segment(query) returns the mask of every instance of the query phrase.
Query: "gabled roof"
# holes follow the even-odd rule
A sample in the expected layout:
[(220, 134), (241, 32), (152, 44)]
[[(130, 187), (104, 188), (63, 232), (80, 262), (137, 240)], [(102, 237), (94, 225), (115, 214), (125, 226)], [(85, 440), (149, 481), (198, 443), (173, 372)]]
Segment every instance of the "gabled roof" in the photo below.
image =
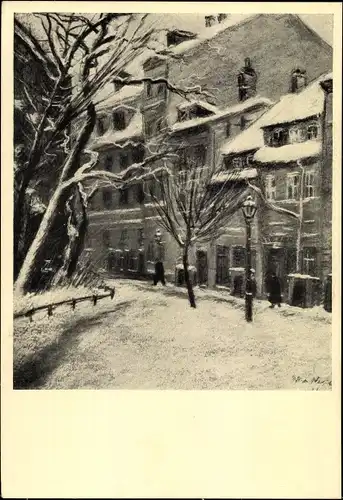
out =
[(324, 94), (320, 85), (320, 81), (327, 79), (327, 74), (320, 77), (310, 84), (301, 92), (294, 94), (287, 94), (281, 98), (279, 102), (267, 113), (264, 116), (262, 127), (267, 127), (300, 120), (321, 114), (324, 106)]

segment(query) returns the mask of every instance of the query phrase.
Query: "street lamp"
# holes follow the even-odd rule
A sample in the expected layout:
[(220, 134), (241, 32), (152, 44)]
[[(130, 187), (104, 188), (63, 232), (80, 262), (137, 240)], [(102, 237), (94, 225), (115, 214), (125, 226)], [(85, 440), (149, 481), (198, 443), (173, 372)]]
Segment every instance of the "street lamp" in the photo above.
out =
[(252, 197), (253, 196), (248, 196), (243, 204), (242, 209), (244, 217), (246, 224), (246, 280), (245, 303), (245, 317), (247, 322), (252, 322), (252, 304), (253, 300), (251, 276), (251, 224), (257, 209), (256, 204)]

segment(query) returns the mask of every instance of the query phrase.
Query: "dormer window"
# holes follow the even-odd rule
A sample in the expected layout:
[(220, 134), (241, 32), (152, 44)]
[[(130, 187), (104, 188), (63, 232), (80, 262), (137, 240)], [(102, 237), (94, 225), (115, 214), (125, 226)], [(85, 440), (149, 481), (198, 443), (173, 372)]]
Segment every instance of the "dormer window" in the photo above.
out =
[(236, 169), (242, 168), (243, 164), (242, 163), (242, 158), (238, 157), (232, 160), (232, 166), (235, 170)]
[(307, 129), (307, 138), (308, 140), (312, 140), (317, 139), (318, 135), (318, 125), (316, 124), (310, 124)]
[(294, 70), (291, 77), (291, 92), (294, 93), (301, 91), (302, 89), (306, 87), (307, 83), (307, 79), (306, 70), (304, 70), (298, 68), (298, 69)]
[(178, 109), (178, 121), (184, 121), (196, 118), (206, 117), (211, 115), (215, 112), (207, 108), (207, 103), (195, 102), (191, 103), (185, 103), (180, 105)]
[(246, 160), (246, 164), (247, 166), (251, 166), (254, 162), (254, 156), (253, 154), (249, 154), (248, 156), (247, 154)]
[(130, 76), (127, 72), (123, 71), (121, 71), (118, 75), (118, 77), (113, 80), (114, 88), (115, 92), (119, 91), (122, 87), (128, 83), (125, 82), (121, 80), (127, 80)]
[(125, 115), (124, 111), (117, 111), (113, 112), (113, 124), (114, 130), (121, 130), (125, 129)]
[(172, 30), (174, 31), (169, 31), (167, 34), (167, 47), (171, 46), (178, 45), (183, 42), (189, 40), (193, 39), (197, 36), (193, 33), (188, 31), (178, 30)]
[(271, 146), (276, 147), (285, 146), (288, 142), (288, 131), (284, 129), (276, 129), (272, 131), (271, 138)]
[(112, 155), (107, 155), (105, 159), (105, 162), (104, 166), (106, 171), (111, 172), (112, 172), (112, 166), (113, 162)]
[(292, 127), (289, 131), (289, 139), (291, 144), (295, 143), (299, 143), (304, 141), (305, 139), (304, 133), (304, 129), (298, 126), (294, 126), (296, 127)]

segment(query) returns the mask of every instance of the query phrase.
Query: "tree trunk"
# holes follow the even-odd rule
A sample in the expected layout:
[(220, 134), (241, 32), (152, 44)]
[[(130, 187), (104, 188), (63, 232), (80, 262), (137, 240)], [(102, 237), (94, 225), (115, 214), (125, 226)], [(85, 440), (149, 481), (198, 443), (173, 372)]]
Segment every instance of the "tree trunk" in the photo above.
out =
[(196, 308), (195, 298), (193, 288), (192, 282), (191, 282), (188, 269), (188, 249), (185, 249), (183, 255), (183, 259), (184, 273), (185, 281), (187, 288), (188, 296), (191, 309), (192, 308)]
[(78, 164), (83, 150), (89, 139), (95, 125), (96, 115), (93, 103), (89, 103), (87, 110), (87, 118), (84, 126), (81, 131), (71, 152), (65, 163), (58, 185), (50, 201), (37, 233), (32, 243), (21, 268), (17, 279), (15, 283), (15, 289), (18, 294), (23, 294), (27, 292), (29, 288), (31, 279), (38, 265), (40, 256), (48, 239), (52, 227), (58, 212), (60, 205), (69, 189), (67, 186), (63, 186), (63, 182), (73, 177), (79, 166)]
[(23, 294), (28, 291), (32, 276), (36, 269), (40, 254), (47, 240), (55, 219), (61, 199), (64, 194), (64, 189), (58, 188), (53, 195), (47, 208), (35, 237), (28, 251), (15, 284), (15, 291), (19, 294)]

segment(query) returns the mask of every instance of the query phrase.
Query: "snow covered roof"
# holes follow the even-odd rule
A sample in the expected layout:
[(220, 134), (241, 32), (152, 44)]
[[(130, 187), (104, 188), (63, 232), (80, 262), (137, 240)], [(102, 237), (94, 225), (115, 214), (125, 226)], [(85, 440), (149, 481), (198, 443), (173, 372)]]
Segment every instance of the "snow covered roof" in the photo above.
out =
[(197, 105), (214, 113), (217, 113), (219, 110), (219, 108), (204, 101), (200, 100), (192, 100), (190, 101), (186, 101), (177, 106), (180, 110), (186, 109), (193, 105)]
[(236, 26), (250, 20), (258, 14), (229, 14), (227, 20), (221, 23), (216, 24), (210, 27), (203, 27), (199, 32), (197, 38), (192, 40), (186, 41), (170, 49), (173, 54), (181, 54), (187, 51), (196, 47), (203, 42), (207, 40), (210, 40), (220, 33), (228, 29)]
[(112, 107), (126, 101), (139, 97), (143, 91), (143, 85), (126, 85), (118, 91), (106, 96), (98, 94), (96, 104), (98, 110), (107, 108)]
[[(320, 82), (332, 77), (332, 73), (320, 77), (313, 82), (301, 92), (298, 94), (288, 94), (284, 96), (272, 107), (246, 129), (234, 138), (228, 141), (222, 146), (221, 151), (224, 155), (239, 153), (246, 151), (255, 150), (264, 147), (263, 127), (285, 123), (308, 118), (322, 113), (324, 105), (324, 93), (320, 86)], [(283, 149), (281, 148), (271, 148), (274, 149)]]
[(221, 149), (221, 154), (226, 155), (243, 152), (245, 151), (256, 150), (264, 145), (264, 139), (263, 132), (261, 128), (262, 121), (262, 117), (260, 117), (246, 129), (240, 133), (232, 139), (224, 143)]
[(271, 126), (305, 119), (314, 116), (319, 115), (323, 112), (324, 104), (324, 93), (319, 83), (327, 78), (327, 74), (321, 76), (310, 84), (301, 92), (294, 94), (288, 94), (282, 97), (278, 103), (265, 115), (262, 126), (263, 127)]
[(321, 142), (312, 140), (314, 141), (307, 141), (300, 143), (290, 144), (279, 147), (272, 147), (264, 146), (255, 153), (254, 160), (261, 163), (278, 163), (276, 162), (287, 163), (306, 158), (319, 156), (321, 152)]
[(211, 182), (212, 184), (217, 183), (223, 183), (229, 181), (243, 180), (250, 179), (257, 177), (257, 170), (255, 169), (243, 169), (239, 171), (230, 172), (230, 171), (221, 172), (215, 175), (212, 180)]
[(172, 127), (172, 131), (178, 131), (183, 130), (201, 125), (227, 116), (234, 115), (247, 110), (253, 108), (260, 106), (269, 106), (274, 103), (270, 100), (263, 97), (257, 96), (235, 105), (221, 110), (217, 108), (213, 115), (206, 117), (196, 118), (180, 122), (176, 122)]
[(110, 145), (134, 138), (138, 138), (142, 137), (143, 132), (142, 115), (138, 110), (130, 122), (128, 126), (123, 130), (115, 130), (111, 129), (103, 135), (95, 139), (91, 145), (91, 149), (98, 149), (106, 145)]

